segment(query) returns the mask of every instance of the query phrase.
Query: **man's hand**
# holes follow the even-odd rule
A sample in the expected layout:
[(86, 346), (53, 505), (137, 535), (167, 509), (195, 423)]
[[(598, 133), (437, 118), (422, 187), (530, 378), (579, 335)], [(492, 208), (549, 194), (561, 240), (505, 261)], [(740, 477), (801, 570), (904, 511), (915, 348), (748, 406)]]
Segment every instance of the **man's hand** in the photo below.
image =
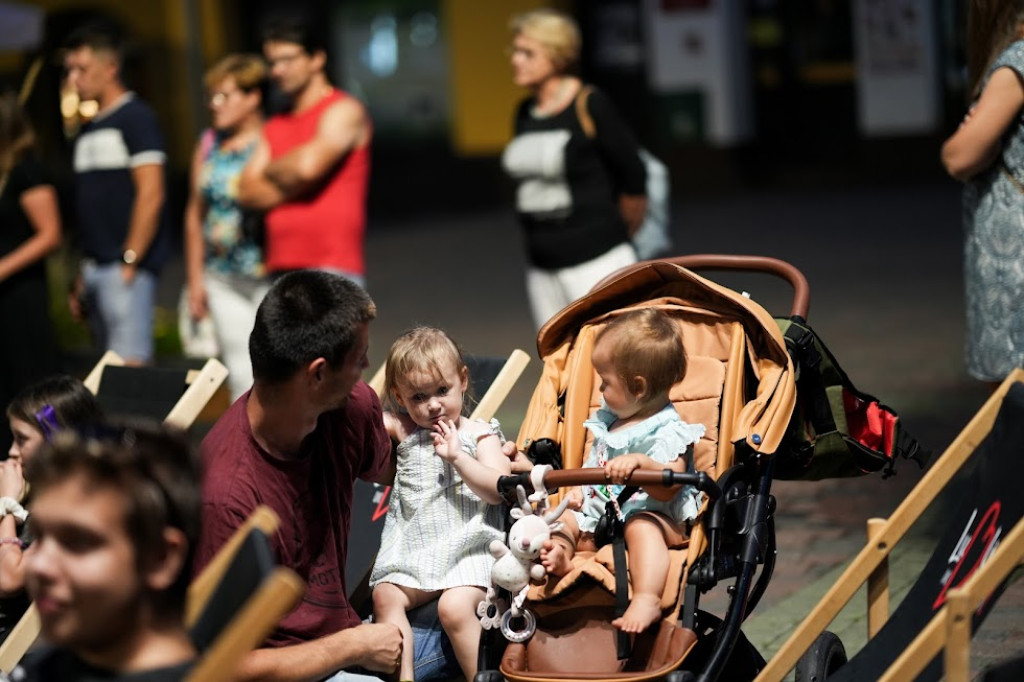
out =
[(378, 672), (393, 673), (400, 665), (403, 647), (402, 633), (395, 624), (387, 623), (367, 623), (355, 627), (350, 630), (352, 636), (357, 638), (355, 643), (357, 647), (361, 647), (363, 651), (357, 658), (356, 664), (369, 670)]
[(137, 271), (135, 264), (123, 264), (121, 267), (121, 275), (123, 283), (127, 285), (132, 283), (134, 281)]
[(502, 452), (511, 462), (511, 473), (526, 473), (532, 470), (533, 464), (525, 454), (519, 450), (515, 441), (508, 440), (502, 444)]

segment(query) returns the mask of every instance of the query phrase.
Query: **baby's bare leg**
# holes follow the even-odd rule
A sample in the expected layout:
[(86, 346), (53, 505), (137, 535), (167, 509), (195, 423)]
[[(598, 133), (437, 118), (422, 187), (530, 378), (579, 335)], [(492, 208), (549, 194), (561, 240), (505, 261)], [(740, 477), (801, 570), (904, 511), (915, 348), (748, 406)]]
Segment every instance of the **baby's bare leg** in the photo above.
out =
[(660, 604), (670, 563), (669, 553), (661, 527), (652, 519), (639, 515), (628, 519), (625, 528), (625, 542), (628, 550), (630, 582), (633, 590), (632, 601), (623, 616), (612, 621), (612, 625), (626, 632), (641, 633), (662, 616)]
[(437, 595), (437, 592), (426, 592), (389, 583), (379, 583), (373, 589), (372, 595), (374, 608), (374, 622), (392, 623), (400, 629), (403, 639), (403, 647), (401, 664), (398, 672), (398, 680), (414, 680), (414, 651), (412, 630), (407, 615), (407, 611), (425, 603)]
[(439, 618), (452, 644), (455, 653), (466, 680), (472, 681), (477, 671), (480, 639), (482, 628), (476, 613), (477, 605), (484, 599), (486, 592), (483, 588), (469, 586), (449, 588), (443, 592), (438, 602), (438, 612)]

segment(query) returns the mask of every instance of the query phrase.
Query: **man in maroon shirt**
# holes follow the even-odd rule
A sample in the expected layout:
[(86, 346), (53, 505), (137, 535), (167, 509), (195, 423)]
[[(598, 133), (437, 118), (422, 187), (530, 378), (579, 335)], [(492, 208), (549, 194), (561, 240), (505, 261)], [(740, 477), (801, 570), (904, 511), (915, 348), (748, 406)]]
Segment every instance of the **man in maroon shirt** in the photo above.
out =
[(281, 621), (264, 646), (248, 655), (240, 671), (239, 680), (320, 680), (351, 667), (390, 673), (401, 658), (402, 638), (396, 626), (385, 624), (362, 624), (347, 600), (344, 573), (354, 480), (387, 479), (392, 445), (383, 427), (379, 398), (359, 377), (367, 365), (368, 327), (376, 312), (373, 302), (360, 287), (341, 276), (320, 271), (298, 271), (280, 278), (261, 303), (249, 342), (255, 385), (222, 416), (203, 442), (203, 531), (196, 558), (196, 571), (203, 567), (258, 504), (269, 504), (282, 520), (272, 543), (278, 562), (295, 570), (307, 583), (302, 603)]

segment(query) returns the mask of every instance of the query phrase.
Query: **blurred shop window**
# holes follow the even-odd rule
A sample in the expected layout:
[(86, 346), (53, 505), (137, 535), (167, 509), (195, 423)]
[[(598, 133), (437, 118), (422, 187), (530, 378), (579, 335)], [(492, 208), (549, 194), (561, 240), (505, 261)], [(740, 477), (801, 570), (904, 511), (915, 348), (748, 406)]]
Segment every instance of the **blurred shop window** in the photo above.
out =
[(333, 52), (339, 55), (332, 78), (367, 104), (373, 118), (376, 140), (385, 144), (389, 141), (435, 141), (447, 137), (450, 117), (447, 56), (441, 28), (439, 0), (416, 2), (364, 0), (344, 3), (333, 16)]

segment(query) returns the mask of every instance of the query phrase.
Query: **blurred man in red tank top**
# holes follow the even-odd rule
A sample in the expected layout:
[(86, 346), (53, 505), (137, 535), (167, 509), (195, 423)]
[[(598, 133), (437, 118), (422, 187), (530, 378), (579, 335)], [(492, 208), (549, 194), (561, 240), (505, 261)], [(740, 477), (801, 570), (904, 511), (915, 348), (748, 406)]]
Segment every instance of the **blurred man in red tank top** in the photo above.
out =
[(264, 35), (264, 54), (269, 63), (272, 80), (291, 102), (291, 110), (271, 117), (264, 127), (262, 139), (243, 172), (240, 180), (239, 199), (247, 208), (265, 211), (265, 249), (267, 270), (274, 276), (296, 269), (314, 268), (338, 273), (364, 286), (365, 282), (364, 243), (367, 186), (369, 178), (372, 125), (363, 103), (331, 85), (325, 73), (326, 59), (325, 45), (311, 28), (294, 21), (281, 21), (269, 27)]

